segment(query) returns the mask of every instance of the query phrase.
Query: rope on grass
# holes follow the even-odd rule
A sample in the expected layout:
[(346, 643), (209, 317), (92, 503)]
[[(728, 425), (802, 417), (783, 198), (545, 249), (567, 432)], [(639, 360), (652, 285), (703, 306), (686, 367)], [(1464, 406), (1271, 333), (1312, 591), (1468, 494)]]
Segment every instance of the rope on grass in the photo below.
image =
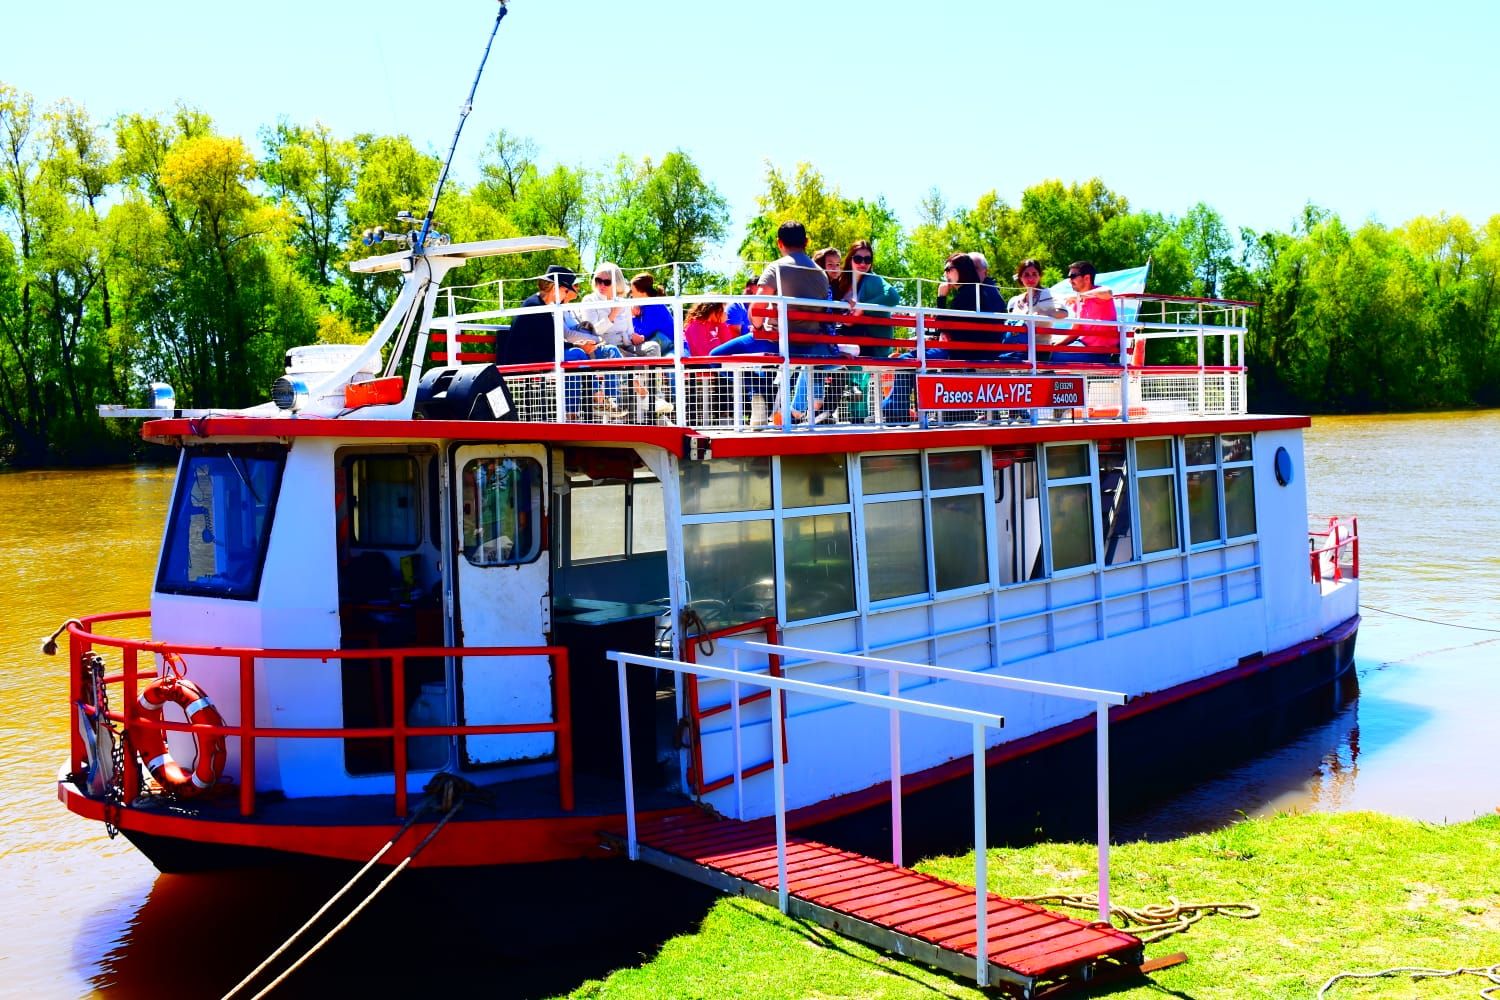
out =
[[(1170, 896), (1169, 902), (1132, 907), (1111, 903), (1111, 915), (1121, 917), (1122, 929), (1130, 930), (1146, 945), (1186, 930), (1209, 914), (1218, 914), (1243, 919), (1255, 919), (1262, 913), (1257, 905), (1249, 903), (1184, 903)], [(1042, 895), (1016, 897), (1023, 902), (1046, 903), (1098, 912), (1098, 893), (1056, 893)]]
[(1341, 972), (1329, 979), (1318, 991), (1316, 1000), (1322, 1000), (1334, 985), (1344, 979), (1368, 979), (1398, 976), (1408, 976), (1415, 981), (1472, 975), (1488, 979), (1491, 985), (1481, 988), (1478, 995), (1485, 1000), (1500, 1000), (1500, 962), (1486, 967), (1465, 967), (1445, 970), (1417, 967), (1396, 967), (1374, 972)]

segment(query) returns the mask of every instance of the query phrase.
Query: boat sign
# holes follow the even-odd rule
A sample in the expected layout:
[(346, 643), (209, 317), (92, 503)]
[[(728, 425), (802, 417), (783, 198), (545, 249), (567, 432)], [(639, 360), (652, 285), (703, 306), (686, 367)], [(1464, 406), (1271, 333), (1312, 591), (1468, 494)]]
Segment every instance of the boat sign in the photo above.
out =
[(957, 409), (1017, 409), (1084, 405), (1084, 379), (1080, 377), (1048, 377), (989, 375), (918, 375), (917, 380), (917, 400), (919, 409), (939, 411)]

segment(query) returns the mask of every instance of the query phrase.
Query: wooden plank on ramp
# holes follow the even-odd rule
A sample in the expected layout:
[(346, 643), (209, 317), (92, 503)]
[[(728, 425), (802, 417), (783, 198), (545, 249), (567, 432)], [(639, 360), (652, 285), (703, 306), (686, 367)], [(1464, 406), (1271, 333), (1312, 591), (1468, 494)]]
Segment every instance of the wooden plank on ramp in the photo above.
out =
[[(787, 843), (789, 912), (871, 945), (972, 980), (978, 967), (975, 889), (800, 837), (789, 836)], [(1140, 939), (1105, 923), (1087, 922), (991, 893), (988, 897), (988, 958), (991, 984), (1011, 984), (1026, 998), (1048, 990), (1138, 970), (1145, 959)], [(639, 825), (638, 840), (641, 860), (709, 885), (777, 905), (777, 862), (774, 824), (770, 819), (740, 822), (698, 812), (651, 819)], [(623, 832), (611, 831), (604, 836), (613, 846), (623, 847)]]

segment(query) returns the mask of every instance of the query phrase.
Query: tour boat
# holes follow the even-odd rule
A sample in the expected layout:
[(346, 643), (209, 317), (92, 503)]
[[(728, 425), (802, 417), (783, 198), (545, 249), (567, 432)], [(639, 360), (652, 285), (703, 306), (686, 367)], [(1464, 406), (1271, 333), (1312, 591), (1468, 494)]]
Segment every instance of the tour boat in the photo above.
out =
[[(402, 831), (437, 775), (462, 777), (466, 805), (412, 863), (437, 867), (516, 865), (601, 855), (601, 835), (631, 820), (704, 810), (743, 820), (773, 815), (782, 799), (793, 826), (858, 812), (900, 794), (972, 774), (968, 728), (925, 716), (888, 731), (883, 709), (837, 700), (837, 692), (890, 691), (905, 699), (1005, 716), (983, 743), (990, 765), (1093, 732), (1095, 704), (914, 671), (887, 687), (892, 662), (1119, 694), (1108, 722), (1134, 721), (1249, 681), (1264, 685), (1216, 710), (1215, 730), (1348, 672), (1358, 623), (1357, 526), (1333, 517), (1309, 534), (1301, 416), (1247, 414), (1243, 343), (1250, 302), (1122, 295), (1117, 364), (1070, 363), (1077, 323), (913, 305), (874, 307), (766, 296), (753, 299), (780, 351), (729, 358), (686, 357), (681, 343), (685, 310), (725, 295), (669, 294), (675, 355), (498, 365), (514, 317), (547, 314), (561, 359), (567, 305), (518, 306), (536, 282), (445, 287), (444, 277), (474, 258), (565, 249), (553, 236), (455, 244), (409, 235), (400, 248), (353, 264), (355, 272), (402, 277), (392, 308), (364, 346), (293, 349), (267, 403), (240, 411), (179, 409), (164, 385), (143, 415), (143, 437), (180, 450), (148, 611), (95, 614), (68, 623), (72, 743), (56, 789), (67, 809), (121, 833), (166, 872), (311, 857), (361, 862)], [(791, 402), (799, 378), (822, 390), (817, 420), (798, 422)], [(774, 705), (750, 675), (807, 681)], [(936, 343), (987, 348), (993, 361), (927, 354)], [(859, 344), (861, 355), (806, 357), (808, 343)], [(1159, 342), (1195, 364), (1148, 364)], [(715, 678), (691, 672), (706, 663), (734, 672)], [(810, 324), (841, 324), (838, 333), (798, 333)]]

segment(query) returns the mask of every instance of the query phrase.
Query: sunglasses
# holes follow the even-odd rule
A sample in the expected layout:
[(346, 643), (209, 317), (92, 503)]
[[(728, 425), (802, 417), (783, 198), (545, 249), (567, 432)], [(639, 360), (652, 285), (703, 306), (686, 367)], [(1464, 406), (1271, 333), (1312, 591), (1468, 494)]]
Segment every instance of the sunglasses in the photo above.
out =
[(603, 285), (608, 286), (612, 285), (612, 278), (608, 276), (595, 276), (593, 280), (596, 285)]
[(1087, 276), (1083, 273), (1079, 272), (1071, 272), (1066, 275), (1069, 280), (1079, 278)]
[(857, 255), (850, 258), (850, 262), (854, 264), (871, 264), (873, 261), (873, 256), (867, 255)]

